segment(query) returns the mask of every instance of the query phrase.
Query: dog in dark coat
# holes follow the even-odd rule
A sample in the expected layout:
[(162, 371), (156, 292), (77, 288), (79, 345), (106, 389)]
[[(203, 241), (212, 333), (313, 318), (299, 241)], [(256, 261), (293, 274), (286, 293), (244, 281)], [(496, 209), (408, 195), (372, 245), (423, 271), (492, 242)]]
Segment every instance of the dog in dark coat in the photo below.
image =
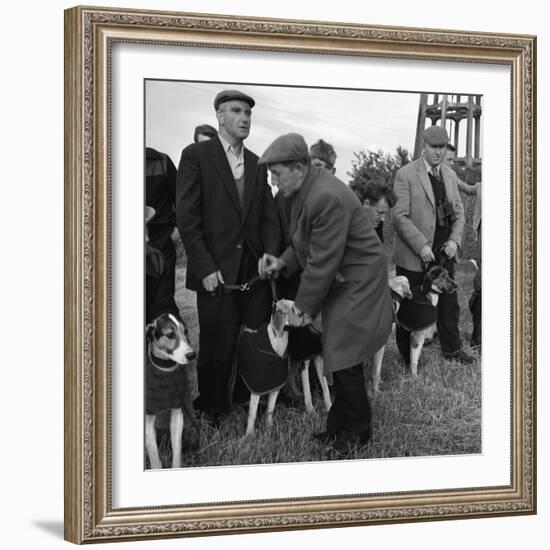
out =
[[(321, 331), (320, 313), (314, 320), (314, 324), (297, 327), (289, 326), (289, 341), (287, 353), (292, 366), (295, 364), (300, 371), (305, 407), (308, 413), (312, 413), (314, 410), (312, 399), (310, 383), (309, 370), (312, 361), (322, 390), (325, 411), (329, 411), (332, 405), (330, 393), (327, 380), (324, 374), (324, 366), (322, 354)], [(295, 379), (291, 373), (290, 380), (291, 387), (294, 393), (299, 393), (296, 384)]]
[[(390, 280), (389, 285), (391, 290), (394, 315), (395, 317), (400, 309), (400, 305), (403, 300), (413, 298), (408, 279), (403, 276), (397, 276)], [(381, 375), (382, 362), (385, 349), (383, 345), (375, 354), (373, 360), (374, 365), (373, 380), (373, 389), (376, 394), (379, 390)]]
[(421, 287), (413, 287), (412, 291), (413, 297), (402, 301), (397, 316), (397, 321), (402, 329), (410, 332), (410, 367), (412, 376), (416, 378), (419, 359), (425, 339), (433, 337), (437, 319), (437, 305), (441, 294), (457, 292), (457, 283), (450, 277), (447, 269), (440, 265), (435, 265), (426, 270)]
[(288, 343), (288, 333), (286, 329), (291, 315), (293, 302), (286, 300), (280, 300), (274, 304), (270, 321), (256, 329), (242, 327), (237, 343), (234, 370), (241, 378), (251, 393), (249, 407), (247, 427), (245, 437), (253, 436), (258, 405), (261, 395), (268, 395), (267, 426), (272, 426), (274, 409), (279, 392), (288, 379), (288, 360), (286, 354)]
[(157, 444), (155, 420), (158, 414), (165, 410), (170, 410), (170, 435), (172, 451), (172, 467), (177, 468), (182, 466), (181, 450), (184, 421), (184, 413), (196, 429), (199, 428), (192, 408), (189, 369), (190, 364), (197, 355), (188, 343), (187, 329), (182, 321), (171, 314), (162, 314), (146, 327), (146, 372), (145, 376), (146, 394), (146, 422), (145, 437), (146, 449), (151, 469), (161, 469), (162, 465)]

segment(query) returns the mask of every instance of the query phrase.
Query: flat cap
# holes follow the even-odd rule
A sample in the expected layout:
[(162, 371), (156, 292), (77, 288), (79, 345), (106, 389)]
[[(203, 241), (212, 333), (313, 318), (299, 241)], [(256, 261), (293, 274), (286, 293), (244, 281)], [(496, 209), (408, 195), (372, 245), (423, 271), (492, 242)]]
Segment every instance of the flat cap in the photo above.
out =
[(294, 133), (289, 133), (278, 137), (272, 142), (264, 152), (258, 162), (258, 164), (263, 164), (292, 161), (296, 160), (309, 159), (308, 147), (304, 139), (300, 134)]
[(448, 135), (445, 129), (440, 126), (434, 125), (429, 127), (423, 132), (422, 136), (425, 142), (432, 146), (440, 146), (447, 145), (449, 141)]
[(239, 100), (248, 103), (251, 108), (255, 106), (255, 100), (251, 97), (244, 93), (237, 90), (224, 90), (217, 94), (214, 100), (214, 105), (216, 112), (222, 103), (233, 100)]

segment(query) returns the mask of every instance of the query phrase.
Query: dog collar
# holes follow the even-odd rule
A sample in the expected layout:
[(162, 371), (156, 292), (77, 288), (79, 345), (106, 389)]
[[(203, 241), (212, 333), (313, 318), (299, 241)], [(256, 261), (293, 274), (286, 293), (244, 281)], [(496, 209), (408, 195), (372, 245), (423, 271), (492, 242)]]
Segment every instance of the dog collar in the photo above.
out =
[(154, 356), (151, 353), (151, 346), (149, 343), (147, 350), (148, 357), (153, 366), (163, 372), (173, 372), (179, 365), (177, 362), (171, 359), (164, 359), (156, 357), (153, 359)]

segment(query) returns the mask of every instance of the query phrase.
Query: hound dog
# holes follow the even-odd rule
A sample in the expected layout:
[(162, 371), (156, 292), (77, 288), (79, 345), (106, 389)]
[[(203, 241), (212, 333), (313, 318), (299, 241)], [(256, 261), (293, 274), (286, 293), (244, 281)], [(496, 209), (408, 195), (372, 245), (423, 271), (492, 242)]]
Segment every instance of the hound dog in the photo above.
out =
[[(307, 412), (311, 414), (314, 410), (312, 399), (309, 374), (309, 369), (312, 361), (322, 390), (324, 406), (326, 411), (329, 411), (332, 405), (327, 379), (324, 375), (324, 364), (322, 356), (321, 329), (321, 314), (318, 314), (310, 325), (300, 326), (290, 326), (289, 331), (288, 355), (291, 365), (296, 365), (299, 367), (304, 399), (304, 404)], [(290, 380), (291, 386), (294, 393), (299, 393), (296, 386), (295, 380), (291, 373)]]
[(189, 372), (189, 365), (197, 357), (188, 340), (187, 329), (183, 322), (172, 314), (166, 313), (156, 318), (146, 329), (146, 415), (145, 436), (146, 450), (151, 469), (160, 469), (162, 466), (157, 443), (155, 421), (157, 414), (165, 410), (170, 410), (170, 434), (172, 453), (172, 468), (182, 467), (181, 451), (184, 422), (184, 413), (197, 430), (198, 425), (193, 412)]
[(434, 331), (437, 320), (437, 306), (440, 294), (457, 292), (457, 283), (450, 277), (446, 268), (440, 265), (435, 265), (428, 269), (425, 274), (421, 286), (413, 287), (412, 291), (413, 297), (402, 301), (397, 316), (397, 321), (402, 328), (410, 332), (410, 367), (412, 376), (416, 378), (419, 359), (425, 339), (433, 336)]
[(293, 301), (283, 299), (274, 303), (270, 320), (256, 329), (242, 327), (237, 342), (235, 357), (234, 373), (239, 375), (251, 393), (248, 415), (247, 427), (245, 437), (253, 436), (259, 401), (262, 395), (268, 395), (268, 402), (266, 422), (269, 427), (273, 423), (273, 413), (279, 392), (286, 382), (288, 377), (288, 362), (286, 354), (289, 336), (286, 329), (289, 322), (289, 317), (293, 315)]
[[(389, 284), (391, 292), (394, 317), (396, 316), (399, 310), (402, 300), (406, 299), (410, 299), (413, 297), (407, 277), (403, 276), (397, 276), (389, 280)], [(373, 360), (374, 365), (373, 380), (374, 393), (378, 393), (380, 384), (382, 363), (385, 349), (385, 344), (375, 354)]]

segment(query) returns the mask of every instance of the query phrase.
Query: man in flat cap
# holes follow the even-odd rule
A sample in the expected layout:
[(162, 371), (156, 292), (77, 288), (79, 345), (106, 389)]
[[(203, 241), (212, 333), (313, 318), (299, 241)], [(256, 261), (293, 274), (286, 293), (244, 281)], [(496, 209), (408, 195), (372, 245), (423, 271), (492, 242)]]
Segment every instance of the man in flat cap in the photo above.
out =
[(387, 340), (391, 331), (392, 311), (390, 292), (388, 286), (387, 265), (380, 242), (372, 224), (355, 194), (341, 181), (324, 168), (312, 166), (304, 138), (297, 134), (287, 134), (276, 139), (263, 154), (259, 162), (268, 165), (273, 182), (284, 195), (292, 197), (289, 233), (291, 244), (280, 257), (265, 255), (259, 263), (260, 274), (280, 274), (288, 277), (301, 270), (300, 284), (295, 299), (295, 309), (306, 325), (317, 313), (322, 312), (322, 337), (325, 374), (332, 373), (335, 399), (328, 416), (326, 431), (315, 436), (341, 455), (358, 445), (364, 445), (371, 437), (371, 413), (363, 371), (363, 361), (374, 354)]
[[(444, 163), (448, 140), (447, 130), (434, 124), (423, 132), (423, 149), (421, 157), (401, 168), (396, 174), (394, 189), (397, 201), (392, 211), (392, 219), (396, 234), (394, 242), (392, 258), (396, 265), (396, 274), (407, 276), (412, 287), (422, 284), (424, 269), (432, 262), (437, 261), (445, 266), (453, 278), (457, 251), (461, 242), (465, 219), (463, 205), (458, 189), (456, 173)], [(467, 364), (475, 359), (463, 351), (459, 330), (459, 307), (457, 294), (441, 294), (438, 305), (437, 330), (444, 358)], [(409, 365), (409, 332), (396, 327), (396, 341), (405, 364)]]
[(269, 318), (271, 297), (268, 285), (257, 278), (257, 261), (265, 253), (277, 254), (280, 246), (280, 231), (278, 218), (264, 166), (258, 167), (258, 157), (243, 146), (243, 142), (249, 136), (251, 121), (251, 110), (255, 103), (251, 97), (237, 90), (224, 90), (217, 95), (214, 102), (219, 128), (218, 135), (207, 141), (191, 144), (182, 151), (177, 180), (176, 213), (178, 226), (188, 258), (186, 281), (187, 288), (197, 292), (197, 305), (200, 334), (199, 339), (198, 378), (199, 396), (195, 401), (195, 407), (204, 412), (216, 423), (229, 410), (233, 400), (241, 403), (250, 397), (239, 379), (233, 393), (232, 366), (236, 341), (241, 325), (256, 327)]

